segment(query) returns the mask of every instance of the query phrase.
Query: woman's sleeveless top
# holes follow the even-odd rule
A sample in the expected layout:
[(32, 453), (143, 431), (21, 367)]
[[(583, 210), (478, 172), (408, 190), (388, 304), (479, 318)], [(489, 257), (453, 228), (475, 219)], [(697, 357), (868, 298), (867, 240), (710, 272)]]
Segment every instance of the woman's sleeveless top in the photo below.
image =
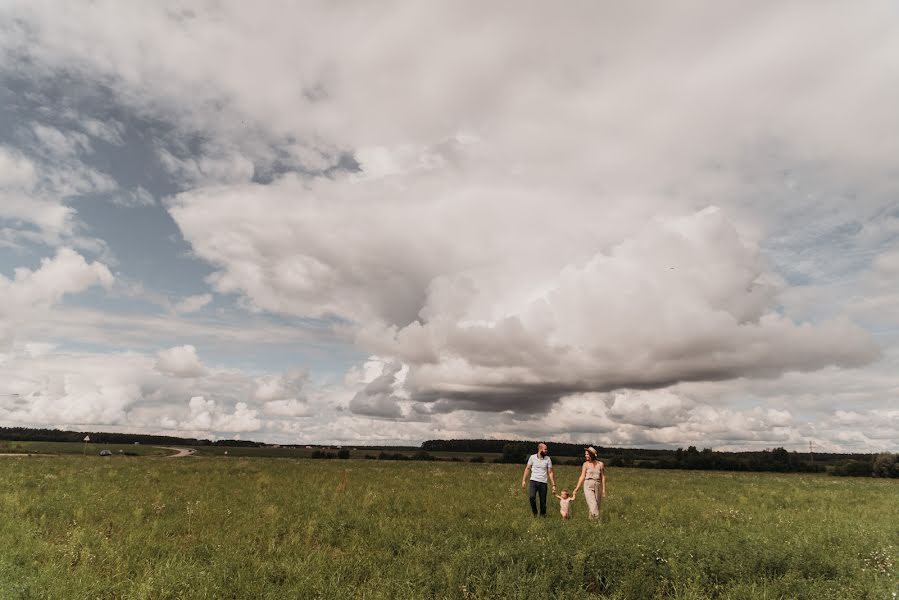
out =
[(587, 480), (601, 480), (603, 468), (602, 464), (598, 462), (594, 464), (588, 463), (585, 475)]

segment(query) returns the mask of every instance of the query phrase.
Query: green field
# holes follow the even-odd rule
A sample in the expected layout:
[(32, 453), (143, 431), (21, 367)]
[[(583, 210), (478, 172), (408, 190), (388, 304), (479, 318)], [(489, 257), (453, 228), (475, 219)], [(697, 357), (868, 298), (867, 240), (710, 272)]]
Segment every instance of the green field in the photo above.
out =
[[(0, 453), (33, 454), (44, 454), (59, 455), (63, 454), (97, 456), (102, 449), (109, 449), (114, 455), (125, 454), (148, 456), (167, 456), (174, 452), (149, 444), (107, 444), (92, 442), (87, 444), (68, 442), (21, 441), (0, 441)], [(307, 458), (317, 451), (336, 456), (338, 448), (318, 447), (288, 447), (266, 446), (259, 447), (249, 446), (215, 446), (209, 445), (195, 446), (171, 444), (167, 447), (193, 448), (198, 456), (262, 457), (273, 458)], [(496, 453), (438, 452), (428, 453), (436, 459), (447, 460), (469, 461), (474, 458), (481, 458), (486, 462), (492, 462), (503, 455)], [(376, 449), (358, 448), (347, 448), (351, 458), (377, 457), (381, 451)], [(412, 458), (419, 450), (401, 449), (403, 450), (389, 450), (389, 454), (401, 454)]]
[[(612, 469), (602, 523), (588, 522), (584, 502), (578, 498), (572, 522), (561, 521), (552, 502), (549, 519), (532, 519), (520, 482), (522, 466), (466, 463), (197, 457), (167, 460), (122, 456), (109, 459), (76, 456), (3, 458), (0, 464), (0, 598), (92, 599), (121, 598), (680, 598), (891, 598), (899, 585), (899, 481), (805, 475), (740, 474)], [(574, 486), (577, 467), (559, 467), (556, 474), (561, 485)]]
[(164, 456), (173, 454), (172, 451), (149, 445), (119, 444), (97, 444), (93, 443), (85, 444), (66, 442), (18, 441), (0, 442), (0, 453), (33, 454), (67, 454), (97, 456), (102, 449), (109, 449), (114, 455), (127, 454), (145, 456)]

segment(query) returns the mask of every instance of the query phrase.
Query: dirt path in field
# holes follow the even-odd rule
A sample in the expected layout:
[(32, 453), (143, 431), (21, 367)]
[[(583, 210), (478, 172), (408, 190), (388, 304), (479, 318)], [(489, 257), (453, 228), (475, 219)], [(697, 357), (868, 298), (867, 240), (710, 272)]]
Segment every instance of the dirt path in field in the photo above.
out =
[(168, 447), (154, 446), (154, 448), (157, 448), (175, 451), (177, 453), (169, 455), (164, 458), (175, 458), (191, 456), (195, 454), (196, 450), (190, 448), (172, 447)]

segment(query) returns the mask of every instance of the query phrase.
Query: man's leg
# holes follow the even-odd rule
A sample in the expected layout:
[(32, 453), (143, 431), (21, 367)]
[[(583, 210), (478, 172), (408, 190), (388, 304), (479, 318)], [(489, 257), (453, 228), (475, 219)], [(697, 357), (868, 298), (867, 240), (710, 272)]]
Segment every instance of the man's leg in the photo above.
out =
[(538, 482), (531, 480), (528, 487), (529, 500), (532, 511), (535, 517), (538, 513), (537, 505), (536, 501), (537, 487)]
[(547, 506), (547, 483), (543, 482), (539, 484), (538, 490), (540, 497), (540, 514), (543, 518), (546, 516)]

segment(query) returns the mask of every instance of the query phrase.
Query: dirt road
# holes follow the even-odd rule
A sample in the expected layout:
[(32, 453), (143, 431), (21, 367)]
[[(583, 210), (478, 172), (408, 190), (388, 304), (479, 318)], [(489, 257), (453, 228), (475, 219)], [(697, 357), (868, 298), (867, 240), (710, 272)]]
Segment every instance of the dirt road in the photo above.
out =
[(173, 447), (168, 447), (154, 446), (154, 448), (157, 448), (175, 451), (177, 453), (169, 455), (164, 458), (175, 458), (191, 456), (195, 454), (196, 450), (191, 448)]

